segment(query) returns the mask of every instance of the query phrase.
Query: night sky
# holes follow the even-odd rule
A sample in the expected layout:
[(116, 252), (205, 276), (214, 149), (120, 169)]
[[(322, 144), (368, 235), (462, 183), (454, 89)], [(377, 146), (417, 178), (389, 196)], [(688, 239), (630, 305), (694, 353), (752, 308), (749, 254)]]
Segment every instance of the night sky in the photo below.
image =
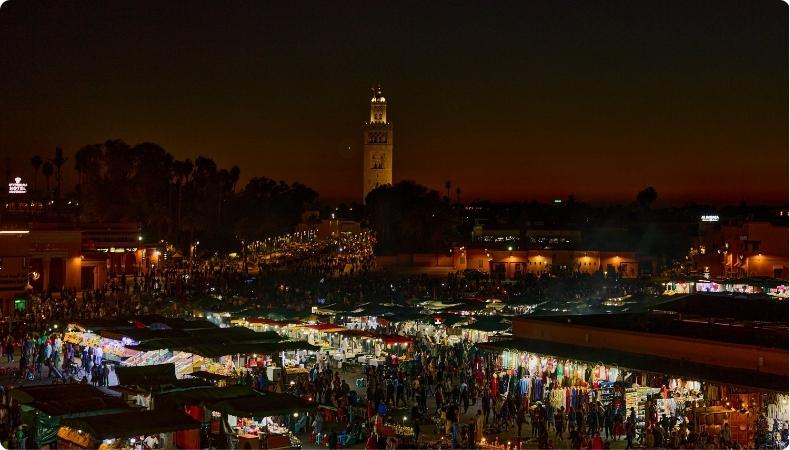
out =
[(207, 155), (223, 166), (240, 165), (243, 182), (256, 175), (307, 183), (328, 200), (357, 200), (361, 187), (361, 125), (367, 120), (370, 85), (380, 82), (389, 101), (389, 117), (395, 128), (395, 180), (412, 179), (441, 190), (446, 179), (461, 187), (463, 200), (545, 200), (574, 194), (580, 201), (629, 202), (642, 187), (654, 185), (662, 202), (786, 202), (788, 190), (788, 7), (783, 1), (734, 1), (648, 2), (644, 1), (530, 2), (231, 1), (9, 0), (0, 12), (0, 155), (12, 155), (13, 173), (32, 178), (31, 154), (51, 155), (58, 144), (71, 156), (82, 145), (119, 137), (130, 143), (156, 142), (179, 158)]

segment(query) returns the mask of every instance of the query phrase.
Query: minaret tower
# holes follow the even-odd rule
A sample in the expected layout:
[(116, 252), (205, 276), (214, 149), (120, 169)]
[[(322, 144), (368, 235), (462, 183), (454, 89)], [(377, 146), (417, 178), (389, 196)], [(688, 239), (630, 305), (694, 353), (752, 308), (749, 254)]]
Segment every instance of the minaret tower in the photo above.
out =
[(393, 180), (392, 170), (393, 134), (392, 126), (387, 120), (386, 100), (380, 85), (373, 89), (370, 107), (370, 120), (365, 125), (363, 129), (363, 202), (370, 191), (381, 185), (392, 184)]

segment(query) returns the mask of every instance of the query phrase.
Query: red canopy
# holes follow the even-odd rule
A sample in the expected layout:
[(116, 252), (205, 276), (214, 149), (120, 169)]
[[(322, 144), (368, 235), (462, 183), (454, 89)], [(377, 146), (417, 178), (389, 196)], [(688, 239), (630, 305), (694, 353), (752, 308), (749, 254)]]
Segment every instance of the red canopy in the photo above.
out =
[(390, 335), (383, 335), (379, 337), (384, 341), (384, 343), (388, 345), (395, 344), (410, 344), (414, 341), (412, 339), (404, 336)]
[(293, 321), (289, 320), (279, 321), (266, 318), (251, 318), (246, 321), (251, 324), (273, 325), (276, 326), (287, 326), (285, 325), (300, 323), (297, 321)]
[(335, 324), (316, 324), (314, 325), (305, 325), (305, 328), (311, 329), (324, 332), (332, 332), (343, 331), (347, 329), (342, 326)]

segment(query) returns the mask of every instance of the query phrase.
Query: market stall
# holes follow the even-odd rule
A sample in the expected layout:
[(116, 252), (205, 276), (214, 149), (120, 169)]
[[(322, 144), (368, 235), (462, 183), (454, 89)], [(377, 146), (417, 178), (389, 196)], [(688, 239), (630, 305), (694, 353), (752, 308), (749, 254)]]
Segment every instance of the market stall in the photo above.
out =
[(180, 438), (185, 435), (175, 432), (190, 432), (194, 435), (199, 432), (200, 423), (182, 412), (167, 410), (151, 410), (64, 419), (58, 433), (58, 449), (97, 449), (104, 450), (137, 448), (141, 445), (151, 448), (186, 448), (190, 443)]
[(517, 350), (504, 350), (496, 358), (494, 365), (497, 369), (491, 374), (484, 373), (482, 363), (473, 364), (473, 373), (480, 381), (485, 376), (493, 392), (505, 395), (512, 392), (528, 403), (540, 402), (551, 404), (556, 411), (563, 406), (566, 411), (589, 403), (598, 402), (605, 407), (610, 406), (627, 413), (633, 407), (637, 417), (637, 427), (649, 420), (655, 421), (663, 415), (684, 418), (694, 408), (704, 404), (704, 389), (699, 381), (668, 377), (630, 370), (616, 365), (560, 358)]
[(67, 384), (63, 385), (50, 385), (17, 387), (9, 391), (10, 396), (20, 403), (22, 412), (22, 421), (36, 432), (32, 438), (33, 443), (38, 449), (57, 442), (57, 434), (62, 421), (67, 419), (84, 417), (104, 414), (129, 412), (133, 410), (126, 402), (119, 398), (111, 396), (92, 386), (81, 384)]
[(130, 345), (137, 345), (139, 342), (127, 337), (116, 339), (101, 336), (101, 335), (86, 331), (73, 330), (65, 333), (63, 342), (77, 345), (83, 348), (87, 347), (101, 350), (95, 353), (102, 355), (103, 359), (119, 362), (140, 353), (125, 346)]
[(502, 336), (509, 336), (509, 332), (511, 328), (510, 321), (497, 317), (488, 317), (485, 316), (476, 318), (473, 322), (458, 326), (462, 329), (462, 338), (470, 343), (486, 342), (495, 337)]
[(306, 413), (318, 405), (314, 402), (287, 394), (267, 392), (260, 395), (232, 398), (206, 404), (207, 409), (212, 410), (212, 422), (219, 421), (218, 426), (212, 426), (212, 429), (223, 427), (231, 432), (238, 440), (237, 448), (260, 449), (301, 448), (301, 441), (292, 431), (300, 419), (306, 423), (307, 419)]
[(238, 327), (225, 330), (223, 334), (231, 334), (224, 340), (213, 341), (205, 337), (201, 339), (160, 339), (148, 341), (129, 347), (140, 352), (121, 363), (128, 366), (163, 364), (174, 364), (177, 378), (182, 378), (194, 372), (204, 372), (224, 376), (239, 376), (246, 369), (261, 368), (274, 363), (272, 359), (263, 358), (263, 355), (277, 355), (281, 366), (285, 359), (284, 351), (315, 350), (315, 346), (302, 341), (282, 341), (278, 333), (254, 332), (248, 329)]

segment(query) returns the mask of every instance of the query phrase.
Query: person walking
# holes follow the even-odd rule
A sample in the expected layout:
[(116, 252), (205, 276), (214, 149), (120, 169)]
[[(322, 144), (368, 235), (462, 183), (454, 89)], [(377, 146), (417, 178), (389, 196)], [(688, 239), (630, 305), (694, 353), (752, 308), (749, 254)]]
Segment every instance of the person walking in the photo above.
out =
[(604, 434), (606, 441), (610, 440), (613, 436), (613, 429), (614, 421), (613, 412), (610, 405), (604, 412), (604, 419), (603, 417), (604, 425)]
[(636, 422), (629, 417), (626, 422), (625, 426), (626, 430), (626, 439), (627, 441), (625, 449), (630, 449), (634, 448), (633, 444), (633, 440), (635, 436), (636, 428)]
[(7, 363), (9, 365), (14, 362), (14, 341), (11, 335), (9, 334), (6, 339), (4, 347), (5, 355), (6, 353)]
[(560, 441), (564, 440), (563, 436), (565, 424), (565, 413), (564, 406), (561, 406), (559, 410), (555, 415), (555, 428), (556, 430), (555, 435), (555, 439), (558, 439)]
[(484, 423), (488, 425), (491, 408), (491, 397), (489, 391), (485, 390), (483, 394), (482, 401), (482, 411), (484, 418)]
[(525, 414), (523, 408), (519, 408), (516, 415), (516, 420), (517, 430), (519, 441), (522, 437), (522, 428), (525, 422)]

